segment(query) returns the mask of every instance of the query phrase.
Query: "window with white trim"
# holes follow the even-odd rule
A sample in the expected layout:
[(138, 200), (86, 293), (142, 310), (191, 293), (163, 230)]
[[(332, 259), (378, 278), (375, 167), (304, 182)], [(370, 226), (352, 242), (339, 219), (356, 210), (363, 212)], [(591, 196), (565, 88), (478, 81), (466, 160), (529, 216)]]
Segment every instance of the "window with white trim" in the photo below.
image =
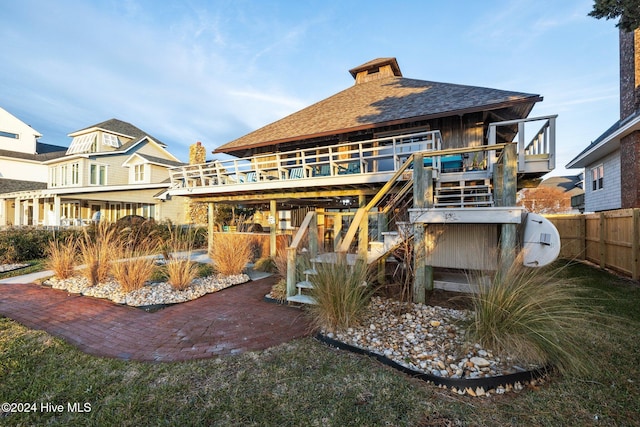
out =
[(121, 144), (117, 136), (112, 134), (104, 133), (102, 135), (102, 144), (108, 146), (114, 147), (115, 148), (119, 148)]
[(134, 182), (143, 182), (145, 178), (145, 164), (138, 164), (134, 165)]
[(596, 191), (603, 188), (604, 174), (604, 166), (601, 164), (591, 169), (591, 173), (592, 191)]
[(75, 163), (71, 164), (71, 185), (78, 185), (80, 182), (80, 171), (79, 173), (80, 168), (80, 164), (78, 163)]
[(51, 187), (55, 187), (58, 186), (58, 168), (56, 167), (50, 167), (49, 171), (50, 175), (50, 178), (49, 183)]
[(90, 166), (90, 177), (89, 181), (90, 185), (106, 185), (107, 167), (106, 165), (92, 164)]
[(65, 186), (68, 185), (68, 165), (64, 164), (66, 165), (61, 165), (60, 170), (60, 182), (61, 186)]
[(19, 139), (19, 134), (13, 133), (12, 132), (0, 131), (0, 136), (3, 137), (15, 139)]

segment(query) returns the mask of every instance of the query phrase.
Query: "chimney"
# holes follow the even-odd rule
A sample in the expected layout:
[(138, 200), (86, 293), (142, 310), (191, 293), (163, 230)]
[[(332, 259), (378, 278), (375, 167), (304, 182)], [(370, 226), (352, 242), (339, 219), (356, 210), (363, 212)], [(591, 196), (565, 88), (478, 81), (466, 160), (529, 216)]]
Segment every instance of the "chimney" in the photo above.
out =
[(632, 115), (640, 109), (640, 29), (628, 32), (620, 29), (619, 38), (620, 42), (620, 119), (621, 121)]
[(199, 141), (194, 144), (190, 146), (189, 159), (189, 164), (200, 164), (206, 162), (206, 151), (204, 147), (200, 141)]

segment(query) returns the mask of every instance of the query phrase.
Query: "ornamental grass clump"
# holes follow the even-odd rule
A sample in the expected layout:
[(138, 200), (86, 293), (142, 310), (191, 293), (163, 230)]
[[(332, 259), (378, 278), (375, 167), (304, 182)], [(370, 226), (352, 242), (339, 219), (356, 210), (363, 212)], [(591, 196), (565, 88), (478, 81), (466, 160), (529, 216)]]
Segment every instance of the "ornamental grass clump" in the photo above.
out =
[(308, 276), (313, 285), (310, 294), (315, 300), (317, 304), (309, 305), (313, 326), (323, 330), (333, 332), (351, 327), (358, 323), (367, 309), (371, 298), (375, 290), (369, 283), (370, 276), (367, 263), (358, 261), (353, 265), (349, 265), (342, 260), (335, 263), (318, 263), (315, 268), (317, 274)]
[(79, 242), (78, 246), (81, 254), (81, 261), (85, 266), (83, 273), (92, 286), (104, 281), (108, 278), (111, 262), (115, 259), (119, 244), (116, 232), (116, 228), (105, 222), (101, 222), (96, 227), (92, 227), (92, 233), (83, 228), (83, 235)]
[(49, 241), (47, 249), (47, 255), (46, 268), (52, 270), (55, 276), (60, 279), (67, 279), (73, 275), (77, 257), (78, 243), (74, 236), (68, 236), (63, 240), (53, 240)]
[(192, 284), (193, 280), (199, 276), (199, 271), (198, 264), (190, 260), (190, 252), (186, 256), (173, 256), (167, 261), (165, 265), (168, 279), (167, 280), (172, 287), (177, 290), (185, 290)]
[(142, 288), (153, 276), (157, 268), (153, 254), (156, 253), (158, 245), (155, 239), (151, 236), (145, 238), (135, 235), (128, 235), (127, 238), (122, 237), (114, 243), (114, 250), (117, 255), (117, 261), (113, 261), (111, 265), (111, 273), (116, 281), (119, 283), (124, 292), (131, 292)]
[(235, 233), (216, 233), (213, 238), (211, 250), (209, 255), (213, 262), (217, 272), (224, 275), (234, 275), (241, 274), (244, 270), (247, 264), (251, 261), (253, 241), (253, 237), (251, 234)]
[(469, 339), (493, 350), (509, 356), (519, 363), (553, 367), (562, 373), (584, 374), (590, 371), (589, 361), (584, 356), (584, 338), (585, 332), (597, 326), (594, 315), (597, 311), (587, 298), (580, 296), (578, 288), (567, 280), (558, 278), (559, 268), (552, 269), (532, 268), (523, 266), (521, 257), (517, 257), (514, 263), (504, 275), (497, 274), (488, 286), (483, 287), (473, 295), (474, 313), (470, 324), (467, 330)]

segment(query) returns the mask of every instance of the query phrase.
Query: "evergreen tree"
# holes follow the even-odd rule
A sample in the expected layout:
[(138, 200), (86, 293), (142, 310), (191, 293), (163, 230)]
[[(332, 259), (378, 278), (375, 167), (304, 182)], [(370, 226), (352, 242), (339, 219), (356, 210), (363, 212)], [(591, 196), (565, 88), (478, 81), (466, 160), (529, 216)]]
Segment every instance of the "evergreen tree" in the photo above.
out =
[(610, 19), (620, 18), (617, 26), (627, 32), (632, 31), (640, 27), (640, 0), (594, 0), (593, 10), (587, 15), (599, 19), (603, 18)]

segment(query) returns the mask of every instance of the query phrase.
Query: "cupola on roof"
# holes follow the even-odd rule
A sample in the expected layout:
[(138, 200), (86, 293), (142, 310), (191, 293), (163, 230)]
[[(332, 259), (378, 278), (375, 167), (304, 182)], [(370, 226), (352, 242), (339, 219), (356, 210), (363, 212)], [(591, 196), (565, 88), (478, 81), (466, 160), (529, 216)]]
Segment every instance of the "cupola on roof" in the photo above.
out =
[(350, 70), (349, 71), (356, 81), (355, 84), (362, 83), (383, 78), (396, 76), (397, 77), (403, 77), (399, 67), (399, 66), (395, 57), (389, 57), (387, 58), (378, 58), (367, 62)]

